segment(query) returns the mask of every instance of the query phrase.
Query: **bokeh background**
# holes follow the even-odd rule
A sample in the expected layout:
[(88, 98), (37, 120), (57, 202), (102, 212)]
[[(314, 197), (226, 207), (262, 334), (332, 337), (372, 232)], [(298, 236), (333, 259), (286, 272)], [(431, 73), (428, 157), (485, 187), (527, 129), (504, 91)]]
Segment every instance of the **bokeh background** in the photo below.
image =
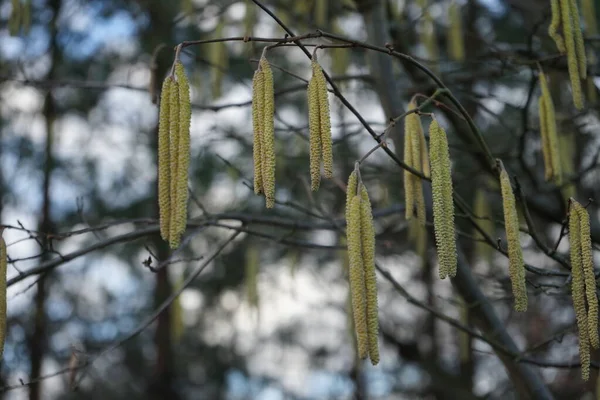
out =
[[(374, 207), (378, 264), (388, 275), (378, 274), (381, 361), (378, 367), (357, 359), (349, 314), (344, 226), (345, 184), (355, 162), (377, 143), (338, 98), (330, 94), (335, 166), (333, 180), (323, 180), (319, 192), (310, 192), (306, 85), (311, 75), (310, 60), (294, 45), (268, 51), (275, 78), (276, 104), (277, 206), (270, 211), (252, 189), (251, 79), (265, 43), (235, 40), (187, 47), (181, 56), (191, 83), (192, 104), (189, 224), (181, 247), (172, 253), (157, 233), (156, 183), (158, 91), (174, 59), (173, 47), (182, 41), (247, 36), (282, 38), (285, 31), (251, 0), (133, 0), (9, 0), (0, 2), (0, 215), (9, 254), (8, 327), (1, 372), (0, 398), (13, 399), (512, 399), (519, 392), (492, 346), (443, 321), (445, 316), (478, 333), (461, 298), (448, 280), (440, 281), (430, 216), (426, 232), (404, 220), (403, 171), (381, 149), (372, 154), (360, 168)], [(551, 248), (560, 236), (566, 212), (563, 201), (567, 193), (585, 203), (599, 191), (595, 58), (600, 38), (587, 18), (583, 23), (591, 75), (584, 83), (587, 107), (579, 112), (572, 107), (565, 59), (548, 36), (550, 0), (456, 0), (464, 39), (464, 60), (449, 53), (450, 1), (379, 0), (375, 1), (267, 0), (261, 2), (298, 35), (322, 30), (409, 54), (439, 75), (477, 123), (494, 156), (502, 159), (530, 199), (532, 218), (543, 241)], [(541, 251), (523, 225), (522, 243), (528, 265), (529, 311), (515, 314), (506, 257), (479, 239), (462, 213), (457, 213), (458, 242), (478, 286), (523, 355), (510, 362), (528, 364), (558, 399), (595, 398), (597, 373), (594, 368), (589, 383), (581, 380), (575, 319), (570, 299), (569, 271)], [(421, 101), (435, 90), (434, 82), (412, 65), (359, 47), (320, 49), (319, 60), (345, 97), (375, 131), (382, 134), (389, 118), (401, 115), (413, 94)], [(500, 196), (495, 178), (481, 166), (481, 152), (470, 140), (468, 126), (448, 106), (440, 103), (429, 108), (449, 131), (455, 190), (479, 211), (489, 208), (486, 229), (505, 246)], [(562, 188), (544, 181), (538, 118), (538, 62), (550, 76), (569, 180)], [(164, 311), (157, 312), (158, 307), (200, 268), (204, 269)], [(402, 123), (390, 133), (389, 148), (402, 156)], [(589, 204), (593, 230), (598, 228), (597, 203)], [(304, 44), (335, 44), (330, 39), (305, 39)], [(569, 245), (563, 238), (557, 250), (565, 256)], [(422, 116), (425, 129), (432, 119)]]

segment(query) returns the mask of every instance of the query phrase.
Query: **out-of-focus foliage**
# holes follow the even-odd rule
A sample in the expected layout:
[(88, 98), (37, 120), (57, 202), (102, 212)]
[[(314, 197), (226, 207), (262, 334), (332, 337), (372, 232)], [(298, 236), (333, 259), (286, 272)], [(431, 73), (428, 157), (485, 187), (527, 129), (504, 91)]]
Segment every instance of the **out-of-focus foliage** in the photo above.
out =
[[(448, 280), (440, 281), (432, 222), (430, 183), (424, 180), (428, 232), (405, 220), (403, 170), (380, 148), (361, 164), (361, 174), (372, 204), (376, 234), (376, 262), (391, 275), (378, 274), (381, 362), (375, 367), (357, 359), (349, 305), (344, 213), (346, 183), (355, 163), (377, 144), (358, 120), (330, 90), (329, 98), (333, 144), (333, 179), (322, 179), (317, 193), (310, 190), (308, 103), (306, 89), (312, 73), (310, 60), (293, 44), (268, 50), (275, 88), (275, 208), (266, 210), (264, 198), (253, 193), (251, 92), (252, 78), (266, 43), (241, 37), (283, 38), (285, 33), (267, 13), (250, 0), (121, 1), (117, 0), (17, 0), (0, 4), (0, 218), (8, 248), (8, 325), (1, 372), (0, 395), (7, 399), (178, 399), (346, 399), (355, 398), (422, 399), (517, 399), (518, 390), (493, 347), (434, 317), (432, 309), (474, 329), (468, 308)], [(297, 35), (324, 31), (406, 53), (439, 75), (477, 125), (493, 156), (501, 158), (516, 186), (523, 255), (527, 266), (528, 312), (515, 314), (507, 258), (475, 232), (466, 214), (456, 211), (457, 246), (466, 254), (469, 269), (523, 355), (512, 362), (532, 365), (557, 399), (571, 399), (595, 393), (596, 369), (584, 384), (578, 367), (578, 345), (568, 269), (557, 260), (567, 260), (566, 199), (574, 196), (590, 213), (593, 250), (600, 242), (597, 200), (587, 205), (587, 198), (598, 199), (598, 109), (595, 78), (599, 41), (594, 26), (599, 8), (580, 1), (588, 61), (584, 109), (573, 108), (567, 61), (549, 35), (550, 0), (428, 1), (418, 0), (266, 0), (261, 2)], [(158, 105), (151, 100), (172, 68), (175, 46), (185, 40), (238, 39), (188, 46), (180, 54), (191, 84), (192, 109), (188, 225), (179, 249), (171, 253), (158, 233), (157, 160)], [(326, 47), (338, 43), (321, 37), (302, 41), (319, 46), (319, 64), (377, 135), (384, 132), (390, 119), (403, 114), (413, 96), (420, 105), (436, 88), (433, 81), (410, 63), (395, 59), (383, 75), (379, 54), (359, 46)], [(432, 112), (448, 134), (454, 191), (468, 202), (487, 233), (506, 252), (500, 189), (462, 116), (454, 108), (435, 101), (422, 110), (421, 120), (429, 126)], [(545, 181), (538, 108), (540, 64), (546, 74), (556, 118), (563, 186)], [(388, 135), (386, 147), (403, 159), (403, 131), (399, 128)], [(200, 269), (204, 268), (159, 317), (155, 310)], [(50, 265), (43, 273), (21, 278), (21, 273)], [(220, 249), (235, 231), (242, 232)], [(535, 233), (525, 220), (529, 214)], [(380, 27), (386, 36), (376, 39)]]

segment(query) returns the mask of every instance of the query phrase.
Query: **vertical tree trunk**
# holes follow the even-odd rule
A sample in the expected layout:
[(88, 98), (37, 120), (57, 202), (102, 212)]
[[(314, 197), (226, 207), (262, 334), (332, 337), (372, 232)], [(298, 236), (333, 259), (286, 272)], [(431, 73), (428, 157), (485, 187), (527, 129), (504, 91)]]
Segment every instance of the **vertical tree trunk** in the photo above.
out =
[[(51, 177), (54, 166), (53, 155), (53, 142), (54, 136), (53, 125), (56, 118), (56, 106), (50, 90), (46, 94), (43, 112), (46, 128), (45, 158), (43, 188), (43, 198), (38, 229), (41, 233), (40, 242), (42, 249), (41, 263), (48, 260), (51, 243), (47, 239), (47, 235), (51, 234), (54, 230), (51, 218), (51, 210), (52, 206), (50, 197)], [(49, 274), (44, 274), (39, 277), (34, 302), (35, 312), (33, 332), (28, 338), (28, 345), (30, 356), (30, 380), (36, 380), (41, 374), (43, 359), (46, 346), (46, 320), (45, 307), (46, 291), (48, 284)], [(50, 40), (49, 51), (51, 64), (46, 79), (50, 80), (54, 78), (56, 66), (59, 58), (59, 51), (56, 40), (57, 34), (57, 20), (60, 12), (61, 0), (50, 0), (49, 5), (53, 15), (49, 25), (49, 32)], [(30, 385), (29, 400), (39, 400), (41, 392), (41, 382), (35, 382)]]

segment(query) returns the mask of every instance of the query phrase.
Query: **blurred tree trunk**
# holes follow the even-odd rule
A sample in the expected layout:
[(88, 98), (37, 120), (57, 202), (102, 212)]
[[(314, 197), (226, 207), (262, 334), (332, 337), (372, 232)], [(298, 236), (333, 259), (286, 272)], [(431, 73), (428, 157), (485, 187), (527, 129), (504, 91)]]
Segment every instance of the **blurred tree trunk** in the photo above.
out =
[[(44, 175), (42, 193), (43, 198), (38, 229), (40, 233), (39, 242), (42, 254), (40, 259), (41, 263), (50, 259), (51, 239), (48, 238), (54, 231), (51, 213), (52, 204), (50, 194), (52, 172), (54, 167), (53, 152), (54, 133), (53, 126), (56, 119), (56, 105), (52, 95), (52, 91), (48, 90), (46, 94), (43, 109), (43, 113), (46, 129), (46, 136), (44, 160)], [(34, 302), (34, 310), (33, 331), (29, 337), (28, 344), (30, 359), (30, 380), (34, 381), (41, 376), (42, 366), (47, 341), (45, 305), (46, 301), (46, 291), (48, 286), (49, 272), (39, 276)], [(48, 52), (50, 56), (50, 67), (46, 79), (51, 80), (55, 78), (55, 73), (60, 57), (57, 41), (57, 20), (60, 12), (61, 0), (50, 0), (49, 5), (53, 15), (49, 25), (49, 32), (50, 42)], [(39, 400), (41, 396), (41, 382), (34, 382), (30, 385), (29, 394), (29, 400)]]
[[(154, 339), (156, 351), (156, 362), (147, 389), (147, 398), (159, 400), (164, 399), (171, 399), (176, 400), (180, 398), (173, 381), (175, 373), (171, 332), (171, 307), (167, 307), (158, 317)], [(147, 34), (150, 39), (148, 43), (148, 52), (152, 53), (167, 38), (173, 37), (174, 20), (177, 9), (171, 5), (158, 1), (148, 1), (150, 22)], [(155, 275), (154, 302), (155, 308), (168, 298), (172, 291), (168, 273), (168, 265), (157, 271)], [(174, 43), (166, 43), (167, 47), (160, 52), (156, 62), (156, 77), (154, 90), (158, 93), (165, 75), (170, 67), (174, 54), (172, 50)], [(168, 246), (161, 238), (159, 233), (152, 237), (153, 247), (157, 249), (157, 256), (160, 261), (166, 260), (170, 254)], [(158, 121), (151, 133), (150, 144), (154, 161), (154, 165), (158, 165)], [(158, 220), (159, 214), (158, 203), (154, 200), (148, 215), (155, 215)], [(158, 191), (158, 179), (156, 179), (150, 197), (156, 200)], [(156, 114), (158, 119), (158, 101), (157, 103)]]

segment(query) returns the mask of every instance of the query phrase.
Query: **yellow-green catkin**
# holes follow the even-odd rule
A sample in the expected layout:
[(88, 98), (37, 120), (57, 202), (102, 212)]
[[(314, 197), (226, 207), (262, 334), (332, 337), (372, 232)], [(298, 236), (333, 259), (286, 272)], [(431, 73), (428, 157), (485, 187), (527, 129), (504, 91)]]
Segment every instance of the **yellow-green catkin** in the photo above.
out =
[(451, 173), (451, 165), (447, 137), (445, 131), (434, 118), (429, 128), (430, 142), (431, 174), (432, 186), (433, 208), (433, 219), (439, 263), (439, 278), (444, 280), (447, 276), (454, 277), (457, 271), (457, 259), (454, 220), (453, 187)]
[(253, 36), (254, 25), (256, 25), (258, 17), (257, 13), (258, 7), (251, 2), (246, 2), (246, 7), (244, 19), (244, 34), (249, 37)]
[(312, 70), (312, 76), (308, 86), (308, 94), (310, 157), (311, 186), (312, 190), (318, 190), (320, 182), (320, 172), (321, 160), (323, 163), (325, 178), (332, 178), (333, 174), (333, 161), (330, 110), (327, 91), (326, 80), (321, 67), (318, 63), (316, 57), (315, 53), (311, 62)]
[[(212, 81), (212, 94), (213, 98), (219, 98), (222, 94), (222, 83), (228, 64), (228, 57), (226, 43), (227, 42), (221, 41), (210, 45), (208, 54), (211, 65)], [(215, 40), (224, 36), (223, 32), (225, 27), (225, 21), (222, 17), (215, 29), (214, 36)]]
[(439, 51), (436, 34), (435, 27), (435, 22), (428, 9), (423, 10), (422, 36), (422, 41), (427, 51), (427, 56), (430, 62), (429, 63), (430, 68), (437, 74), (439, 73)]
[(519, 219), (518, 217), (515, 198), (508, 173), (500, 162), (501, 169), (500, 176), (500, 180), (503, 205), (504, 219), (508, 246), (509, 264), (509, 275), (511, 282), (513, 294), (515, 298), (515, 302), (514, 307), (516, 311), (523, 312), (527, 310), (528, 301), (526, 288), (525, 271), (523, 256), (519, 238)]
[(581, 264), (583, 269), (588, 313), (587, 318), (590, 344), (597, 350), (600, 346), (600, 340), (598, 330), (598, 299), (596, 293), (596, 283), (593, 259), (592, 247), (590, 229), (590, 221), (588, 212), (583, 206), (579, 205), (576, 208), (577, 216), (579, 219), (579, 232), (580, 236), (579, 241), (581, 249)]
[[(413, 212), (415, 201), (415, 194), (416, 190), (414, 185), (413, 174), (405, 169), (403, 174), (405, 198), (405, 216), (406, 220), (411, 220), (413, 217)], [(408, 115), (405, 119), (405, 128), (404, 132), (405, 136), (404, 145), (404, 163), (409, 166), (413, 167), (412, 150), (412, 140), (411, 136), (415, 134), (411, 121)]]
[(540, 129), (542, 142), (542, 146), (545, 168), (545, 179), (548, 181), (552, 180), (559, 186), (562, 182), (562, 172), (560, 159), (556, 120), (556, 115), (546, 76), (541, 70), (539, 75), (541, 91), (541, 96), (539, 102)]
[(577, 0), (570, 0), (570, 9), (572, 17), (573, 27), (573, 31), (575, 43), (576, 51), (576, 55), (578, 62), (580, 79), (584, 81), (587, 77), (587, 59), (582, 31), (582, 26), (581, 22), (578, 8), (577, 4)]
[(177, 60), (174, 71), (178, 86), (179, 108), (179, 126), (177, 160), (177, 176), (174, 178), (177, 182), (177, 190), (175, 208), (176, 215), (174, 219), (176, 226), (176, 233), (179, 238), (185, 231), (187, 220), (188, 186), (188, 176), (190, 160), (190, 137), (191, 115), (191, 104), (189, 82), (183, 64)]
[[(362, 250), (361, 223), (361, 196), (353, 192), (348, 191), (347, 196), (349, 196), (349, 207), (346, 211), (347, 225), (347, 242), (350, 267), (349, 272), (350, 289), (352, 298), (352, 306), (357, 340), (358, 354), (361, 359), (366, 358), (369, 352), (369, 340), (367, 320), (367, 308), (365, 278), (364, 274)], [(351, 187), (350, 181), (347, 188)]]
[(570, 198), (569, 223), (570, 257), (572, 278), (571, 287), (573, 302), (579, 334), (579, 353), (580, 357), (582, 378), (587, 381), (589, 379), (590, 361), (590, 342), (588, 321), (586, 308), (585, 291), (585, 280), (583, 268), (583, 261), (581, 251), (581, 238), (580, 219), (577, 210), (580, 205), (575, 200)]
[(597, 26), (595, 4), (595, 0), (582, 0), (581, 4), (582, 6), (582, 14), (584, 18), (586, 33), (587, 36), (593, 36), (598, 35), (598, 30)]
[(158, 145), (158, 186), (159, 204), (160, 226), (161, 237), (166, 241), (169, 241), (171, 210), (170, 196), (171, 198), (170, 185), (171, 180), (170, 169), (171, 162), (170, 153), (170, 107), (171, 101), (170, 97), (172, 93), (171, 86), (175, 83), (171, 77), (167, 77), (163, 82), (162, 86), (159, 116)]
[(333, 160), (332, 139), (330, 115), (330, 110), (327, 87), (327, 82), (321, 67), (317, 62), (315, 57), (312, 63), (313, 76), (317, 83), (318, 90), (320, 121), (320, 127), (322, 151), (321, 150), (323, 164), (324, 176), (330, 180), (333, 176)]
[[(404, 162), (411, 167), (416, 170), (423, 173), (429, 173), (428, 169), (425, 171), (423, 160), (426, 158), (426, 150), (421, 148), (425, 145), (424, 134), (419, 115), (415, 113), (410, 113), (405, 118), (405, 141)], [(405, 170), (404, 175), (406, 218), (409, 221), (413, 216), (413, 210), (416, 205), (416, 210), (417, 218), (422, 225), (425, 225), (426, 217), (424, 196), (422, 186), (421, 178)], [(409, 111), (417, 108), (416, 102), (413, 100), (409, 103), (407, 111)]]
[(263, 120), (264, 84), (264, 77), (259, 68), (255, 71), (252, 82), (252, 111), (253, 133), (253, 155), (254, 177), (254, 191), (257, 195), (263, 193), (262, 166), (262, 140)]
[[(492, 214), (485, 190), (481, 189), (478, 189), (475, 194), (474, 207), (474, 213), (480, 228), (489, 236), (494, 237), (495, 228)], [(477, 230), (474, 231), (474, 236), (477, 240), (475, 244), (475, 255), (489, 264), (491, 264), (494, 250), (494, 248), (487, 243), (484, 242), (484, 236)]]
[(323, 29), (328, 26), (328, 6), (329, 0), (315, 0), (315, 23), (318, 28)]
[(179, 161), (178, 153), (179, 149), (179, 127), (180, 123), (179, 112), (179, 87), (178, 83), (175, 79), (170, 87), (170, 94), (169, 98), (170, 104), (170, 116), (169, 120), (170, 126), (170, 213), (171, 212), (169, 228), (169, 243), (171, 248), (176, 248), (180, 245), (177, 232), (178, 228), (176, 219), (178, 199), (177, 201), (178, 187), (178, 182), (177, 178), (179, 175), (178, 165)]
[(578, 36), (575, 31), (580, 32), (579, 15), (576, 9), (576, 5), (573, 5), (574, 0), (560, 0), (560, 9), (561, 19), (568, 64), (568, 68), (572, 89), (572, 94), (575, 107), (578, 109), (583, 109), (583, 98), (581, 86), (581, 79), (586, 75), (581, 73), (581, 64), (585, 65), (585, 51), (583, 54), (583, 61), (579, 57), (579, 53)]
[(3, 229), (0, 229), (0, 360), (2, 360), (3, 353), (6, 335), (7, 323), (7, 267), (8, 259), (6, 243), (3, 237)]
[(263, 54), (260, 60), (259, 65), (264, 81), (264, 88), (262, 124), (261, 162), (262, 172), (263, 187), (267, 208), (273, 208), (275, 204), (275, 170), (276, 166), (275, 147), (274, 120), (274, 109), (275, 105), (274, 98), (274, 87), (272, 71), (269, 62)]
[(551, 22), (549, 26), (548, 32), (549, 36), (553, 39), (560, 53), (566, 53), (566, 49), (564, 39), (562, 35), (558, 31), (558, 29), (561, 25), (561, 14), (559, 0), (551, 0)]
[(373, 224), (371, 203), (365, 186), (360, 183), (360, 194), (361, 198), (360, 205), (360, 214), (361, 244), (366, 293), (366, 308), (368, 335), (369, 356), (373, 365), (377, 365), (379, 361), (378, 333), (379, 329), (378, 314), (377, 284), (376, 280), (375, 261), (375, 232)]
[(460, 11), (460, 6), (456, 1), (452, 0), (449, 6), (448, 12), (449, 20), (448, 32), (447, 36), (448, 40), (448, 53), (454, 61), (462, 62), (465, 58), (465, 53), (463, 33), (462, 22)]
[(313, 73), (313, 78), (309, 81), (307, 93), (308, 101), (309, 125), (309, 145), (310, 149), (309, 154), (310, 162), (311, 190), (315, 191), (319, 189), (321, 175), (320, 171), (322, 146), (321, 142), (320, 119), (318, 85), (317, 81), (314, 78), (314, 71)]
[(256, 309), (258, 308), (259, 296), (258, 287), (259, 257), (259, 250), (257, 246), (249, 245), (246, 252), (245, 279), (247, 299), (250, 306)]
[[(330, 49), (331, 59), (331, 68), (333, 75), (337, 77), (345, 75), (347, 70), (350, 63), (350, 49), (337, 47)], [(345, 33), (336, 21), (333, 25), (333, 33), (339, 35), (343, 36)], [(338, 86), (339, 85), (344, 85), (344, 82), (339, 82)]]

